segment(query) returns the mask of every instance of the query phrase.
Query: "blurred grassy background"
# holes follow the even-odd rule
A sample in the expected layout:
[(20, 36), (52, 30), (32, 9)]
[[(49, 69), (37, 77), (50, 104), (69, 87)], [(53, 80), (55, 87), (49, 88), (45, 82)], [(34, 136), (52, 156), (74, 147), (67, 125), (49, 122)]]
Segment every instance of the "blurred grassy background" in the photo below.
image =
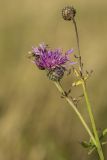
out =
[[(80, 146), (79, 142), (82, 140), (87, 140), (88, 136), (75, 114), (64, 100), (60, 98), (60, 95), (57, 90), (42, 71), (39, 71), (27, 58), (27, 54), (31, 47), (37, 45), (41, 42), (44, 42), (48, 44), (52, 47), (60, 47), (64, 49), (64, 51), (70, 48), (74, 48), (74, 52), (77, 53), (74, 29), (72, 24), (69, 22), (65, 22), (61, 17), (61, 9), (67, 5), (73, 5), (77, 10), (77, 14), (76, 18), (79, 29), (81, 51), (85, 65), (83, 66), (88, 70), (93, 69), (94, 71), (93, 75), (89, 81), (88, 88), (91, 101), (93, 104), (93, 108), (98, 129), (107, 127), (107, 87), (106, 83), (107, 79), (107, 15), (107, 0), (93, 0), (95, 1), (75, 0), (47, 0), (43, 1), (33, 0), (13, 0), (7, 1), (0, 1), (0, 160), (75, 160), (87, 160), (96, 159), (93, 154), (90, 158), (87, 154), (87, 151)], [(73, 80), (71, 78), (66, 78), (63, 82), (64, 88), (69, 88)], [(85, 114), (85, 118), (89, 121), (84, 106), (84, 100), (80, 104), (80, 109), (83, 114)], [(76, 95), (79, 95), (77, 88), (72, 92)], [(107, 148), (105, 145), (104, 151), (107, 158)], [(80, 88), (79, 92), (81, 92)]]

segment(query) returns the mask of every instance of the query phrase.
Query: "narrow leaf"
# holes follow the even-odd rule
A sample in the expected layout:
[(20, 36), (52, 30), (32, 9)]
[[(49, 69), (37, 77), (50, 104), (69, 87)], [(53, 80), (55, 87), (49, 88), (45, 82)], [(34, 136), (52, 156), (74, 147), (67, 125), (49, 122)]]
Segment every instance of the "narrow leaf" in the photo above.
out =
[(104, 137), (107, 133), (107, 128), (103, 130), (103, 135)]
[(91, 145), (87, 142), (86, 141), (82, 141), (81, 144), (84, 148), (89, 148), (90, 146)]
[(77, 86), (83, 83), (82, 82), (80, 79), (79, 81), (72, 83), (72, 86)]

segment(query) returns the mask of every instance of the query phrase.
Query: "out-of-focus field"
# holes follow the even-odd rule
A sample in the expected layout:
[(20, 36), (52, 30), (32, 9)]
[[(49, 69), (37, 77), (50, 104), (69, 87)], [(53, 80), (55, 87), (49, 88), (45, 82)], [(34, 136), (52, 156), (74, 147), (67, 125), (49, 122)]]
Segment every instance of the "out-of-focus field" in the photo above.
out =
[[(93, 0), (95, 1), (77, 0), (46, 0), (42, 1), (34, 0), (11, 0), (7, 1), (5, 0), (0, 2), (0, 160), (75, 160), (94, 160), (96, 156), (96, 153), (89, 157), (86, 150), (80, 146), (80, 140), (86, 140), (89, 138), (83, 127), (76, 116), (73, 111), (64, 100), (60, 98), (60, 95), (52, 82), (48, 80), (44, 72), (37, 69), (27, 58), (27, 54), (31, 49), (32, 46), (36, 46), (41, 42), (45, 42), (54, 48), (61, 47), (64, 51), (71, 48), (74, 48), (74, 53), (77, 53), (75, 34), (72, 23), (64, 21), (61, 16), (61, 10), (64, 6), (73, 4), (77, 11), (76, 19), (79, 29), (81, 51), (82, 57), (83, 55), (84, 67), (88, 70), (94, 69), (94, 72), (88, 83), (89, 96), (93, 105), (93, 109), (98, 129), (105, 128), (107, 127), (107, 55), (107, 0)], [(72, 76), (71, 76), (63, 81), (64, 88), (68, 89), (71, 85), (73, 81)], [(80, 110), (84, 115), (88, 122), (90, 122), (86, 113), (84, 99), (80, 103)], [(80, 88), (73, 89), (73, 95), (78, 95), (83, 92)], [(104, 146), (104, 153), (107, 159), (107, 146)]]

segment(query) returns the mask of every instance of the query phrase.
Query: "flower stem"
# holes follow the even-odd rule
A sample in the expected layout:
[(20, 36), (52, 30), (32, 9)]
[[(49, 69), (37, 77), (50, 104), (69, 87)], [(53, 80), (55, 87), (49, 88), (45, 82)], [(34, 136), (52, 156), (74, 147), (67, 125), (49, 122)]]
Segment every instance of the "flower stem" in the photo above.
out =
[(73, 22), (75, 29), (76, 37), (77, 41), (78, 53), (81, 58), (80, 51), (79, 40), (78, 31), (75, 19), (73, 17)]
[(82, 72), (82, 70), (83, 66), (80, 52), (80, 47), (79, 38), (77, 26), (75, 19), (73, 17), (73, 22), (75, 30), (76, 38), (77, 42), (78, 52), (79, 58), (78, 56), (79, 59), (80, 69), (81, 77), (82, 75), (83, 70)]
[[(86, 123), (83, 117), (80, 112), (79, 112), (77, 108), (69, 97), (65, 96), (65, 99), (69, 104), (75, 112), (79, 118), (87, 132), (88, 132), (89, 135), (96, 147), (96, 141), (94, 137)], [(54, 83), (61, 94), (65, 92), (64, 91), (59, 82), (54, 82)]]
[(90, 102), (88, 96), (86, 88), (84, 79), (83, 78), (83, 66), (81, 58), (80, 49), (79, 40), (78, 31), (75, 19), (73, 17), (73, 22), (75, 30), (77, 42), (78, 51), (79, 57), (79, 63), (80, 67), (79, 65), (80, 71), (80, 77), (82, 81), (82, 85), (85, 99), (86, 100), (87, 108), (91, 122), (92, 128), (93, 130), (96, 143), (96, 147), (100, 158), (100, 160), (104, 160), (104, 157), (101, 144), (100, 143), (100, 142), (97, 131), (94, 118), (92, 111)]
[(88, 96), (85, 83), (83, 79), (82, 85), (85, 99), (86, 100), (87, 108), (91, 122), (92, 127), (95, 138), (97, 145), (96, 146), (100, 159), (100, 160), (104, 160), (104, 157), (101, 144), (100, 143), (100, 142), (97, 131), (94, 118), (92, 111), (90, 102)]

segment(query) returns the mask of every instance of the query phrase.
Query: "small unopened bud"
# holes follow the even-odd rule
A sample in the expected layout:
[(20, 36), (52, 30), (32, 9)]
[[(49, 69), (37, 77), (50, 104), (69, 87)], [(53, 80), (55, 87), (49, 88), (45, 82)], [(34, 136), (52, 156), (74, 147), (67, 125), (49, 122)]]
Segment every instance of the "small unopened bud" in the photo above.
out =
[(76, 11), (72, 6), (68, 6), (62, 9), (62, 16), (64, 20), (69, 20), (67, 21), (73, 20), (74, 16), (75, 18)]

